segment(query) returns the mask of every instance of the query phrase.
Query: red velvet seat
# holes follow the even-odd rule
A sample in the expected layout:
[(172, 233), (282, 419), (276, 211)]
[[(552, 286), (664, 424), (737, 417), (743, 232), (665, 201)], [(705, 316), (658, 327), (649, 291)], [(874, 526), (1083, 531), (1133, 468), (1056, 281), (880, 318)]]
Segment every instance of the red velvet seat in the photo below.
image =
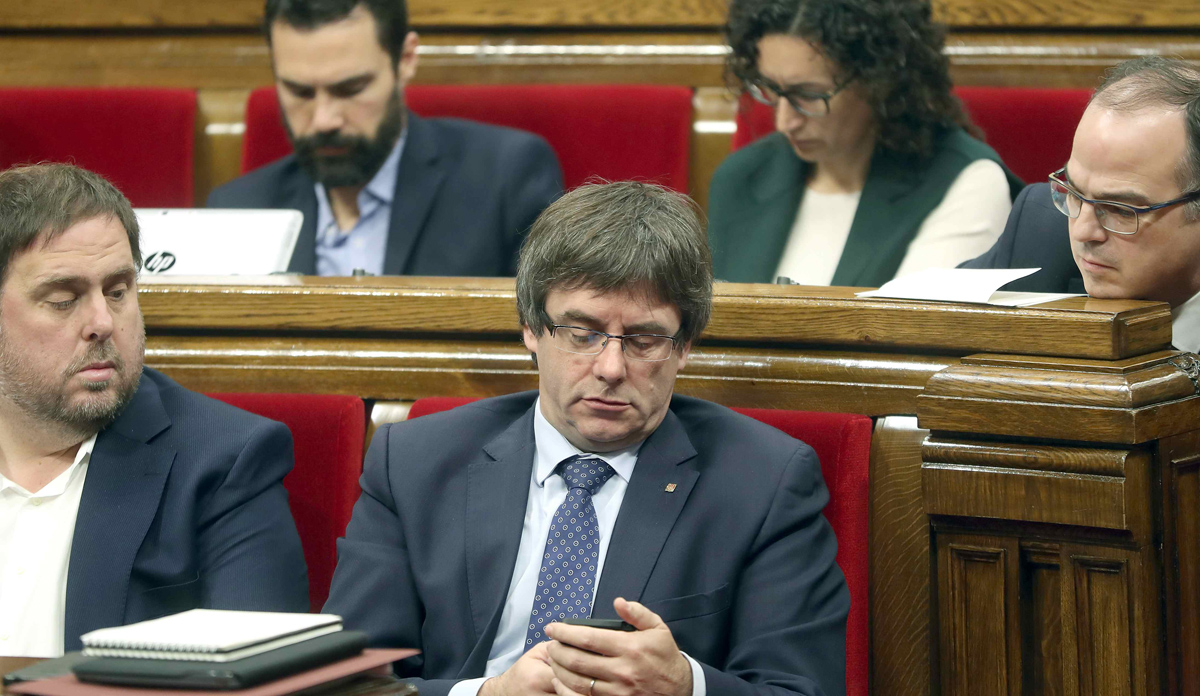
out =
[[(691, 89), (683, 87), (640, 85), (412, 85), (405, 90), (406, 103), (414, 112), (427, 117), (458, 117), (530, 131), (544, 137), (555, 150), (563, 170), (565, 188), (570, 189), (596, 176), (609, 180), (639, 179), (657, 182), (679, 191), (687, 191), (692, 107)], [(259, 88), (252, 93), (247, 105), (242, 157), (243, 173), (291, 153), (274, 88)]]
[[(954, 92), (963, 102), (972, 119), (985, 133), (987, 142), (1001, 157), (1010, 170), (1027, 183), (1044, 182), (1050, 173), (1064, 166), (1070, 154), (1075, 129), (1092, 93), (1085, 89), (1046, 89), (999, 87), (958, 87)], [(774, 131), (774, 111), (744, 95), (740, 101), (733, 150)]]
[[(869, 692), (868, 530), (869, 510), (869, 490), (868, 479), (872, 422), (868, 417), (851, 414), (740, 408), (734, 410), (777, 428), (813, 447), (820, 459), (823, 477), (830, 492), (830, 500), (824, 511), (838, 539), (837, 561), (845, 575), (851, 598), (851, 607), (847, 625), (847, 696), (866, 696)], [(445, 410), (473, 401), (465, 398), (429, 397), (415, 401), (408, 416), (413, 418)]]
[(349, 396), (293, 394), (223, 393), (209, 395), (239, 408), (285, 423), (291, 430), (294, 442), (295, 467), (283, 482), (289, 493), (289, 504), (298, 529), (308, 569), (311, 609), (318, 612), (326, 601), (337, 558), (336, 540), (344, 534), (354, 505), (360, 494), (359, 478), (361, 474), (366, 428), (365, 406), (361, 398)]
[(196, 106), (196, 93), (188, 89), (74, 88), (32, 89), (14, 88), (0, 90), (0, 170), (14, 165), (44, 161), (71, 162), (108, 178), (138, 207), (190, 207), (193, 202), (193, 152)]

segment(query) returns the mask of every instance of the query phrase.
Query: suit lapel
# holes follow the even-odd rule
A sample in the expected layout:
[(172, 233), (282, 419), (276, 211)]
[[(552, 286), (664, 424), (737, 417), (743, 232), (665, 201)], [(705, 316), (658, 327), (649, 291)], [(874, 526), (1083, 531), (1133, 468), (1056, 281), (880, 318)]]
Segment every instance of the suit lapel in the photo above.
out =
[(175, 454), (171, 448), (149, 444), (149, 440), (170, 426), (170, 421), (162, 405), (156, 384), (144, 374), (134, 400), (114, 423), (99, 434), (89, 462), (75, 527), (69, 564), (65, 612), (66, 650), (79, 649), (78, 636), (92, 629), (123, 624), (134, 559), (158, 510), (162, 494)]
[(398, 171), (396, 191), (393, 200), (383, 271), (385, 275), (399, 275), (403, 274), (424, 227), (439, 189), (446, 175), (445, 158), (441, 156), (436, 138), (436, 129), (409, 110), (407, 117), (407, 131)]
[(299, 167), (293, 158), (292, 165), (295, 169), (295, 175), (284, 179), (284, 185), (281, 190), (279, 207), (298, 210), (303, 213), (303, 223), (288, 267), (289, 272), (316, 275), (315, 261), (316, 223), (318, 212), (318, 205), (313, 181)]
[(502, 433), (485, 446), (479, 458), (468, 465), (467, 477), (466, 524), (467, 580), (472, 621), (476, 634), (475, 647), (463, 667), (462, 674), (482, 673), (495, 636), (512, 577), (522, 532), (534, 460), (533, 407)]
[[(616, 597), (639, 601), (663, 547), (700, 473), (692, 466), (696, 453), (679, 419), (669, 410), (665, 418), (640, 451), (635, 469), (627, 488), (609, 544), (593, 608), (593, 617), (616, 618), (612, 603)], [(672, 491), (667, 492), (668, 484), (674, 484)]]
[(907, 198), (920, 183), (919, 179), (886, 154), (879, 154), (873, 159), (843, 252), (831, 283), (836, 286), (879, 285), (893, 276), (918, 229), (921, 221), (909, 220), (913, 215), (912, 205), (904, 205)]
[(769, 137), (778, 140), (767, 152), (767, 156), (760, 167), (751, 178), (750, 190), (752, 194), (746, 202), (749, 206), (741, 219), (757, 221), (752, 225), (748, 224), (743, 228), (744, 238), (727, 251), (732, 256), (731, 265), (736, 271), (733, 277), (750, 282), (773, 282), (776, 269), (782, 256), (799, 208), (810, 166), (797, 156), (779, 133)]

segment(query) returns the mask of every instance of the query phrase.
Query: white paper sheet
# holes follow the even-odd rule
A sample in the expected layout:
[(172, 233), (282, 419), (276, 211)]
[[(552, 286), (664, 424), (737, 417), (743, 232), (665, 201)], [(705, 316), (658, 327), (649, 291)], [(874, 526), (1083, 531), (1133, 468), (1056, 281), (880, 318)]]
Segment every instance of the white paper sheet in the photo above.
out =
[(991, 304), (1017, 307), (1031, 305), (1079, 295), (1059, 293), (1038, 293), (998, 292), (999, 288), (1008, 283), (1035, 273), (1040, 268), (1023, 268), (1019, 269), (929, 269), (890, 281), (878, 289), (856, 293), (860, 297), (872, 297)]

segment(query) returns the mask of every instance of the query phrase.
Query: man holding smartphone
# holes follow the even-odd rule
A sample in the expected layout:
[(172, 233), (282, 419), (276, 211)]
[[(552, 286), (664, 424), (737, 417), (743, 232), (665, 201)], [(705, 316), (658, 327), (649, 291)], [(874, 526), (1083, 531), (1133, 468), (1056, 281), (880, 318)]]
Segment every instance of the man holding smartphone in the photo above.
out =
[[(368, 631), (373, 645), (421, 648), (422, 655), (400, 665), (400, 675), (417, 683), (422, 695), (481, 696), (596, 696), (845, 693), (845, 622), (850, 600), (835, 559), (836, 541), (821, 511), (828, 497), (813, 449), (779, 431), (704, 400), (673, 395), (674, 381), (711, 314), (712, 258), (694, 205), (685, 197), (645, 183), (621, 182), (580, 187), (547, 208), (533, 225), (517, 266), (517, 303), (525, 342), (539, 371), (539, 391), (498, 397), (379, 429), (365, 461), (361, 496), (344, 539), (326, 611), (343, 615), (346, 627)], [(568, 625), (580, 619), (626, 621), (634, 630), (607, 630), (604, 624)]]

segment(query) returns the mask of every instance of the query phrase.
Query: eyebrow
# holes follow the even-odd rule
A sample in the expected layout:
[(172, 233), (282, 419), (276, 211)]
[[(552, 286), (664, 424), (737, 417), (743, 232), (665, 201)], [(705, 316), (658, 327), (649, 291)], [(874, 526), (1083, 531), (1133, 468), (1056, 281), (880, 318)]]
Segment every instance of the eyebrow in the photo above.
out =
[[(646, 333), (672, 336), (674, 334), (658, 322), (651, 321), (635, 324), (624, 328), (626, 335)], [(593, 327), (601, 326), (602, 322), (588, 314), (577, 310), (568, 310), (561, 315), (559, 322), (576, 322)]]
[[(328, 90), (336, 90), (354, 86), (358, 83), (366, 83), (371, 81), (374, 77), (373, 73), (367, 72), (343, 79), (331, 84), (322, 86)], [(313, 90), (317, 89), (318, 85), (300, 82), (295, 81), (280, 77), (278, 81), (290, 90)]]
[[(1143, 194), (1132, 191), (1115, 191), (1111, 192), (1102, 192), (1098, 194), (1091, 194), (1087, 197), (1100, 201), (1118, 202), (1136, 206), (1146, 206), (1154, 204)], [(1079, 188), (1070, 177), (1069, 171), (1064, 166), (1064, 178), (1067, 183), (1078, 192)]]
[[(89, 282), (83, 276), (73, 275), (57, 275), (40, 279), (34, 284), (35, 291), (40, 292), (53, 289), (74, 287)], [(132, 266), (126, 266), (111, 273), (104, 277), (101, 285), (106, 286), (114, 282), (123, 281), (132, 283), (136, 278), (136, 269)]]
[(823, 83), (807, 81), (803, 82), (788, 84), (782, 84), (778, 82), (759, 74), (759, 80), (766, 84), (769, 88), (782, 93), (802, 92), (810, 94), (824, 94), (837, 88), (836, 82), (829, 85)]

